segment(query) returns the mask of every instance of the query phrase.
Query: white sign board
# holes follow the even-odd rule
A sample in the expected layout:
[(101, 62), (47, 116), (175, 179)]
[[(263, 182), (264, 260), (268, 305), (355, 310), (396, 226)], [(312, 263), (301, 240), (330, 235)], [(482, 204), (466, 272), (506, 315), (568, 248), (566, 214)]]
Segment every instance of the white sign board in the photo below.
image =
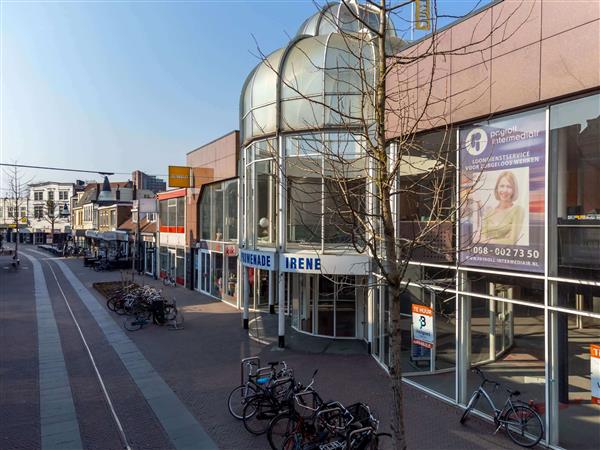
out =
[(591, 373), (591, 391), (592, 403), (595, 404), (600, 405), (600, 345), (591, 344), (590, 347)]
[(279, 263), (279, 268), (281, 272), (304, 273), (319, 273), (331, 275), (337, 274), (356, 275), (364, 275), (369, 273), (369, 257), (361, 255), (323, 255), (312, 252), (308, 253), (286, 253), (281, 255)]
[(154, 213), (158, 212), (158, 201), (154, 198), (145, 198), (134, 201), (134, 208), (137, 208), (140, 213)]
[(240, 249), (240, 260), (243, 266), (256, 268), (260, 269), (271, 270), (275, 270), (275, 253), (273, 252), (252, 251)]
[(412, 304), (412, 316), (413, 338), (413, 343), (420, 345), (427, 348), (432, 348), (434, 341), (433, 312), (431, 308), (423, 305), (416, 304)]

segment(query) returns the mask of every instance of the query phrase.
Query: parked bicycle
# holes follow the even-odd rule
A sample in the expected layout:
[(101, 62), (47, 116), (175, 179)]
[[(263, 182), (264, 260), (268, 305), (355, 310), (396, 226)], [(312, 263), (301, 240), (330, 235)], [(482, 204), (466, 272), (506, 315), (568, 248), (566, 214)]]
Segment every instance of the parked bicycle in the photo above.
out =
[(164, 276), (162, 280), (164, 285), (167, 286), (176, 287), (176, 280), (174, 276), (169, 272)]
[(485, 384), (492, 384), (495, 390), (499, 388), (501, 384), (495, 381), (488, 379), (478, 367), (473, 369), (482, 379), (481, 383), (478, 388), (474, 391), (459, 422), (463, 424), (471, 410), (475, 407), (480, 397), (484, 397), (487, 401), (494, 412), (494, 423), (496, 426), (496, 432), (503, 427), (511, 440), (518, 445), (527, 448), (537, 445), (543, 437), (544, 433), (544, 428), (542, 420), (538, 413), (531, 407), (527, 404), (519, 400), (513, 400), (513, 397), (517, 397), (521, 395), (519, 391), (506, 388), (508, 396), (502, 409), (498, 409), (489, 394), (485, 389)]
[(285, 378), (293, 376), (293, 371), (287, 367), (286, 362), (269, 362), (267, 367), (260, 367), (260, 359), (256, 357), (242, 359), (240, 366), (241, 374), (241, 381), (240, 385), (233, 389), (230, 393), (227, 400), (229, 412), (237, 419), (242, 420), (244, 409), (248, 400), (274, 381), (281, 378)]

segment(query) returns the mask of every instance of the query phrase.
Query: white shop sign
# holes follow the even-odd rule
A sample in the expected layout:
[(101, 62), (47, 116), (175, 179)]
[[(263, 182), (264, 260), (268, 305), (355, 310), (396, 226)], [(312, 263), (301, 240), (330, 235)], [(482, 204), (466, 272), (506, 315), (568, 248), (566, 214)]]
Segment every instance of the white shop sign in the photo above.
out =
[(320, 273), (332, 275), (336, 274), (361, 275), (369, 274), (369, 260), (367, 256), (347, 255), (320, 255), (313, 253), (286, 253), (281, 256), (279, 266), (280, 271), (284, 272), (303, 273)]
[(275, 270), (275, 252), (252, 251), (240, 249), (239, 253), (240, 255), (240, 260), (243, 266), (256, 268), (260, 269), (271, 270)]

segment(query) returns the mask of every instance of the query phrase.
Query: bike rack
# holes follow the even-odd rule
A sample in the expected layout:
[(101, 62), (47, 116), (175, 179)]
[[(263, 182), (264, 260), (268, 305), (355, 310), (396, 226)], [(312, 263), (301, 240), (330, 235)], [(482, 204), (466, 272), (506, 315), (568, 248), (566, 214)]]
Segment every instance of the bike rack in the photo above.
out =
[(252, 366), (256, 366), (258, 372), (258, 367), (260, 367), (260, 358), (258, 357), (249, 357), (241, 360), (240, 366), (241, 370), (241, 385), (244, 385), (246, 380), (245, 379), (245, 366), (247, 365), (250, 367), (248, 375), (252, 375)]

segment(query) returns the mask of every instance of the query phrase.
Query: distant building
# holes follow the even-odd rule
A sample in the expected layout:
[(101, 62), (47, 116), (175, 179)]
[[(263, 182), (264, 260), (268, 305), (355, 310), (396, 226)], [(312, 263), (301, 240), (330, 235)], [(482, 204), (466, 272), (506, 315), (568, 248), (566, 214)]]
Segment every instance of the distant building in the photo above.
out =
[(132, 179), (134, 186), (138, 189), (143, 189), (150, 190), (155, 193), (165, 191), (167, 187), (166, 182), (162, 180), (155, 176), (145, 174), (144, 172), (137, 170), (132, 172)]
[(28, 231), (32, 235), (28, 241), (34, 244), (40, 244), (54, 242), (62, 242), (67, 234), (71, 234), (70, 211), (70, 200), (81, 187), (73, 183), (59, 182), (52, 182), (29, 183), (29, 227)]

